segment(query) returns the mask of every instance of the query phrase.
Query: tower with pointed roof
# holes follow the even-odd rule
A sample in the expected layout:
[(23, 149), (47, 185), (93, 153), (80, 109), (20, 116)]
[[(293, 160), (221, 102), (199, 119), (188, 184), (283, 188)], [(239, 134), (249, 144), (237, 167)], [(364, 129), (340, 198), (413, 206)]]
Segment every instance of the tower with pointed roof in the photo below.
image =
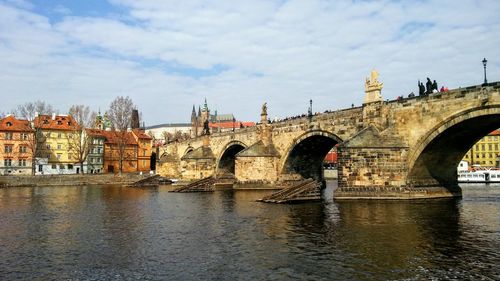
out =
[(210, 123), (210, 110), (209, 110), (206, 98), (205, 99), (204, 104), (201, 113), (201, 124), (205, 124), (203, 123), (208, 120)]
[(196, 137), (198, 134), (198, 119), (195, 108), (195, 107), (194, 103), (193, 106), (191, 116), (191, 128), (192, 126), (191, 133), (191, 137)]

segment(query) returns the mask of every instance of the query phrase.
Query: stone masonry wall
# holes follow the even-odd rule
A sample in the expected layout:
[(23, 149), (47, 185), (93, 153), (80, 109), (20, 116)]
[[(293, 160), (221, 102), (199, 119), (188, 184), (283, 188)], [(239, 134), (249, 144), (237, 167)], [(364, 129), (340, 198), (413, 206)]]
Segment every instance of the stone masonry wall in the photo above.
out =
[(338, 151), (339, 167), (338, 177), (339, 181), (339, 188), (351, 187), (364, 188), (404, 187), (406, 183), (406, 176), (407, 170), (406, 163), (407, 149), (403, 148), (353, 148), (339, 147)]
[(129, 184), (150, 176), (149, 174), (140, 175), (138, 174), (125, 174), (121, 175), (109, 174), (92, 174), (84, 175), (78, 174), (80, 175), (48, 175), (26, 176), (0, 176), (0, 187), (31, 186), (63, 186), (67, 185), (71, 186), (88, 185), (98, 185)]
[(264, 182), (276, 182), (278, 179), (278, 167), (279, 157), (237, 157), (235, 164), (236, 178), (240, 183), (261, 181)]
[(181, 171), (182, 179), (189, 180), (195, 180), (200, 179), (214, 175), (215, 167), (215, 161), (212, 159), (202, 159), (194, 160), (188, 159), (190, 160), (185, 160), (181, 161)]

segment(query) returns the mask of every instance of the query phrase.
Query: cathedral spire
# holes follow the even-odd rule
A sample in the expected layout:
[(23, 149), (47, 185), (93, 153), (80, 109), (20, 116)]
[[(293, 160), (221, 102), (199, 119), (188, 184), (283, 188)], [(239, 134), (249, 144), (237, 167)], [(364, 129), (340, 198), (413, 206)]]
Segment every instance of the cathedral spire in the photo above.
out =
[(203, 111), (208, 111), (208, 106), (206, 98), (205, 99), (203, 109)]
[(193, 103), (191, 118), (191, 122), (195, 122), (196, 120), (196, 116), (197, 118), (196, 113), (195, 106)]

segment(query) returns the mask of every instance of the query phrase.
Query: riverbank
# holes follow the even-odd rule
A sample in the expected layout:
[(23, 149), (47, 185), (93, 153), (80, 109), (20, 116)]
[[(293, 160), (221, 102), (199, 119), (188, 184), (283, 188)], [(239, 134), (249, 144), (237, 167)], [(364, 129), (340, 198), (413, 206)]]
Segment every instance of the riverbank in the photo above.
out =
[(76, 174), (74, 175), (52, 175), (20, 176), (22, 175), (14, 176), (11, 175), (7, 176), (0, 176), (0, 188), (15, 187), (44, 186), (71, 186), (94, 185), (130, 184), (150, 176), (151, 175), (127, 174), (118, 175), (112, 174)]

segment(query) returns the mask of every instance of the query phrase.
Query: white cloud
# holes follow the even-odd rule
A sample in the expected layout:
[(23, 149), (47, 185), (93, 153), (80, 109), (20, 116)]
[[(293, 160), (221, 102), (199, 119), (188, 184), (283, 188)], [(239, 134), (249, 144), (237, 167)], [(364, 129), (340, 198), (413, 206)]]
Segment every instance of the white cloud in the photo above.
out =
[[(116, 95), (130, 95), (139, 106), (147, 123), (177, 122), (188, 121), (192, 104), (202, 102), (206, 96), (210, 105), (217, 105), (219, 113), (232, 112), (240, 119), (257, 121), (261, 103), (268, 101), (270, 115), (284, 116), (306, 112), (309, 99), (313, 99), (315, 109), (322, 110), (349, 107), (351, 103), (360, 104), (363, 98), (363, 81), (373, 67), (378, 69), (385, 86), (383, 94), (386, 99), (416, 91), (416, 81), (428, 76), (450, 87), (468, 86), (482, 82), (482, 57), (489, 58), (489, 81), (500, 80), (500, 48), (500, 3), (493, 1), (421, 1), (417, 2), (397, 1), (194, 1), (112, 0), (113, 4), (129, 13), (121, 16), (111, 15), (84, 17), (75, 12), (52, 25), (48, 18), (17, 6), (0, 4), (0, 92), (16, 94), (2, 109), (6, 111), (17, 104), (33, 98), (42, 98), (63, 108), (76, 101), (104, 109)], [(205, 72), (211, 75), (198, 77), (197, 72)]]

